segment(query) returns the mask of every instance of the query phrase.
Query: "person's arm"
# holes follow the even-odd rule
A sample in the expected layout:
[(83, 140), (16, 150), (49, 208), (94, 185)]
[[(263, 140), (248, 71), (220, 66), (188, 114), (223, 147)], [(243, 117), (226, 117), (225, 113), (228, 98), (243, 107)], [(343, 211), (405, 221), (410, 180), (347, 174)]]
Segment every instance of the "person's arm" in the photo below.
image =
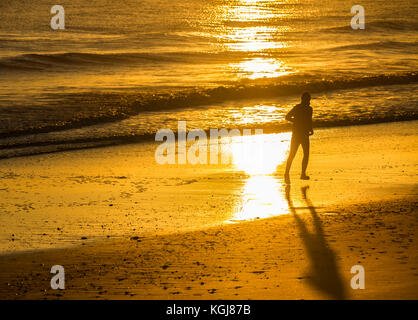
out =
[(285, 118), (288, 121), (293, 123), (294, 121), (294, 115), (295, 111), (293, 110), (296, 108), (292, 108), (287, 114)]
[(314, 133), (313, 126), (313, 122), (312, 115), (313, 117), (312, 112), (312, 108), (310, 111), (310, 126), (309, 135), (313, 135)]

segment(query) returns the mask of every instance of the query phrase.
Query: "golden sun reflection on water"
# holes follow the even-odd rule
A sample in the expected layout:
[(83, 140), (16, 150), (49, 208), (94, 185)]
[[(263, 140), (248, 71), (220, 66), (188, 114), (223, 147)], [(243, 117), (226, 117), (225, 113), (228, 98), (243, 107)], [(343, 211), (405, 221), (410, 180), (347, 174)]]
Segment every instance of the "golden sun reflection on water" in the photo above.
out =
[[(287, 12), (279, 11), (274, 11), (262, 1), (254, 0), (241, 0), (235, 2), (231, 5), (225, 6), (222, 12), (220, 20), (224, 22), (227, 26), (221, 29), (217, 37), (228, 50), (244, 52), (251, 54), (251, 58), (247, 57), (242, 61), (238, 63), (231, 63), (230, 67), (235, 74), (240, 78), (244, 78), (253, 79), (278, 77), (289, 74), (294, 72), (285, 62), (270, 54), (276, 50), (288, 47), (288, 43), (280, 40), (280, 34), (290, 31), (288, 27), (275, 24), (274, 26), (269, 25), (269, 21), (278, 20), (284, 16)], [(253, 25), (261, 22), (267, 25)]]
[(284, 183), (272, 174), (276, 172), (277, 166), (283, 163), (286, 159), (290, 143), (290, 133), (280, 133), (282, 134), (262, 135), (258, 135), (238, 137), (232, 141), (230, 151), (232, 154), (233, 165), (236, 170), (246, 172), (249, 176), (242, 191), (242, 199), (236, 208), (233, 216), (229, 222), (260, 219), (289, 213), (288, 203), (285, 198)]
[(249, 27), (243, 28), (239, 27), (227, 29), (226, 33), (220, 36), (222, 39), (227, 41), (226, 46), (230, 49), (236, 51), (254, 52), (258, 52), (264, 50), (272, 49), (285, 48), (289, 45), (285, 42), (272, 41), (272, 34), (278, 33), (276, 27), (257, 26), (255, 27)]
[(280, 17), (280, 14), (273, 12), (267, 7), (262, 5), (263, 1), (257, 0), (241, 0), (225, 7), (226, 17), (231, 21), (264, 21)]
[(232, 68), (236, 69), (238, 74), (242, 76), (246, 77), (250, 79), (264, 78), (268, 78), (277, 77), (293, 73), (290, 68), (286, 67), (283, 62), (276, 59), (255, 58), (250, 60), (247, 60), (239, 64), (232, 65)]

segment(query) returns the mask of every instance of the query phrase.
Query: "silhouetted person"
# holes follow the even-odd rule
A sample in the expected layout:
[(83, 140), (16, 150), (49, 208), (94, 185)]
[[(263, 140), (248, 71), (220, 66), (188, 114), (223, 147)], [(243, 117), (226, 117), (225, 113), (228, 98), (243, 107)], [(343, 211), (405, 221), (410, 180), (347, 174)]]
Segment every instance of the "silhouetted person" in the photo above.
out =
[(309, 176), (306, 175), (306, 171), (309, 159), (310, 145), (309, 137), (314, 134), (312, 124), (312, 115), (313, 111), (310, 105), (311, 95), (307, 92), (302, 94), (301, 103), (295, 106), (286, 116), (286, 120), (293, 123), (292, 132), (292, 136), (289, 156), (287, 162), (285, 174), (285, 178), (286, 182), (289, 182), (289, 173), (294, 158), (300, 145), (302, 145), (304, 154), (302, 162), (302, 170), (301, 179), (305, 180), (309, 180)]

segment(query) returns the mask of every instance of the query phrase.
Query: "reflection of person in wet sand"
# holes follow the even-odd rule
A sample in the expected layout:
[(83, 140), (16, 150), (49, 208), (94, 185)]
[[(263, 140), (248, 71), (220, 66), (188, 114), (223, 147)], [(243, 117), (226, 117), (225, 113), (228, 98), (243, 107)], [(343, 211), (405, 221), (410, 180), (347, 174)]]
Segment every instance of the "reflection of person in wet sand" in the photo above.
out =
[(313, 222), (314, 232), (309, 232), (303, 220), (298, 215), (291, 199), (290, 194), (290, 185), (286, 185), (286, 198), (290, 209), (295, 219), (303, 242), (308, 256), (311, 262), (310, 280), (312, 285), (318, 289), (336, 299), (344, 299), (346, 295), (343, 282), (340, 275), (336, 262), (336, 258), (334, 253), (327, 243), (322, 227), (322, 225), (315, 208), (310, 200), (307, 196), (307, 189), (310, 187), (302, 187), (302, 193), (303, 197), (308, 207), (313, 218)]
[(302, 145), (303, 152), (304, 154), (302, 162), (302, 170), (301, 179), (305, 180), (309, 180), (309, 176), (306, 174), (309, 158), (310, 145), (309, 136), (313, 135), (312, 116), (313, 111), (310, 105), (311, 95), (306, 91), (302, 96), (301, 103), (295, 106), (286, 116), (286, 120), (293, 123), (292, 130), (292, 136), (290, 150), (285, 173), (285, 182), (290, 182), (289, 172), (294, 158), (300, 145)]

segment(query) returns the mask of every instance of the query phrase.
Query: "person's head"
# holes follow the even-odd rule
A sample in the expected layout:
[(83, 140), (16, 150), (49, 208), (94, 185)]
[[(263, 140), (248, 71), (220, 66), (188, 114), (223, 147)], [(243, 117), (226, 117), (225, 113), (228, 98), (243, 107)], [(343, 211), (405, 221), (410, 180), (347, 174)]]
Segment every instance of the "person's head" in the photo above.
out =
[(303, 105), (308, 105), (310, 104), (311, 96), (309, 93), (310, 92), (305, 92), (302, 94), (301, 101)]

